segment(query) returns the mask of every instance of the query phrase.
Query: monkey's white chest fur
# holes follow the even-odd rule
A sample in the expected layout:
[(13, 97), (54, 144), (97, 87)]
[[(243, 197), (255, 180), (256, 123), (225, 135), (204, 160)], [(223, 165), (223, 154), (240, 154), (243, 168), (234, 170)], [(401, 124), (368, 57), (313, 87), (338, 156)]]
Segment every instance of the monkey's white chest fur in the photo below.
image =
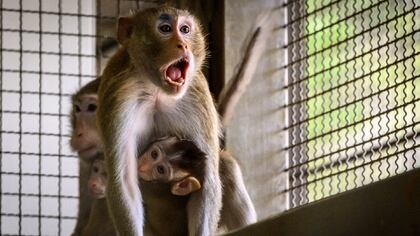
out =
[(144, 101), (141, 105), (137, 106), (136, 116), (136, 131), (138, 135), (137, 138), (139, 146), (136, 148), (141, 152), (154, 140), (163, 136), (174, 135), (185, 138), (195, 138), (196, 136), (200, 136), (198, 130), (191, 127), (201, 127), (198, 117), (194, 117), (198, 114), (189, 113), (189, 109), (184, 108), (185, 101), (182, 98), (178, 99), (162, 94), (156, 93), (158, 94), (150, 94), (139, 97)]

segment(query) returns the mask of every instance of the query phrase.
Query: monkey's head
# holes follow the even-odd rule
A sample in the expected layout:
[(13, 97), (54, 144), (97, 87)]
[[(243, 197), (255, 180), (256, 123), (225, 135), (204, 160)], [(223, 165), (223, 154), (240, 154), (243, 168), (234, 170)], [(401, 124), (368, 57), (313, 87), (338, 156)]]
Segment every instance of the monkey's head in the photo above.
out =
[(96, 117), (97, 99), (97, 95), (96, 95), (99, 84), (99, 78), (89, 83), (84, 87), (77, 93), (72, 97), (72, 106), (71, 117), (72, 133), (70, 141), (70, 144), (73, 150), (78, 152), (79, 156), (84, 159), (91, 159), (95, 157), (98, 152), (100, 145), (100, 139), (96, 127), (95, 121)]
[(169, 148), (173, 143), (178, 142), (178, 139), (174, 137), (169, 138), (160, 140), (153, 143), (147, 149), (143, 154), (139, 157), (138, 170), (139, 177), (146, 181), (155, 181), (168, 182), (176, 177), (180, 178), (184, 177), (189, 174), (184, 171), (178, 171), (178, 176), (174, 176), (174, 168), (169, 161), (171, 157), (169, 156), (174, 154), (170, 152)]
[(96, 199), (100, 199), (105, 197), (106, 189), (107, 173), (105, 169), (105, 164), (103, 159), (95, 159), (92, 164), (90, 175), (88, 182), (88, 190), (90, 195)]
[(181, 98), (191, 83), (195, 74), (200, 70), (206, 56), (206, 48), (201, 26), (197, 20), (190, 14), (186, 11), (168, 7), (161, 7), (141, 11), (129, 17), (120, 17), (118, 23), (118, 41), (126, 48), (129, 55), (134, 66), (140, 68), (149, 73), (153, 83), (163, 90), (167, 94)]
[(172, 183), (172, 193), (176, 195), (186, 195), (201, 188), (201, 185), (198, 179), (201, 177), (204, 170), (203, 166), (206, 155), (191, 141), (187, 140), (181, 140), (175, 137), (170, 137), (168, 138), (160, 139), (149, 146), (145, 153), (140, 156), (138, 166), (138, 171), (139, 177), (146, 181), (154, 181), (159, 182)]

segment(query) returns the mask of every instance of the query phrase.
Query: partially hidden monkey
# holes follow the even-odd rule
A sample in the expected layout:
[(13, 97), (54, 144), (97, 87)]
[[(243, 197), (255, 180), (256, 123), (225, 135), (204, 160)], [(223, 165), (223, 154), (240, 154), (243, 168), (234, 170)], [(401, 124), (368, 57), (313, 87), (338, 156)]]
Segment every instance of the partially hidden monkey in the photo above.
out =
[(200, 25), (196, 19), (186, 11), (164, 6), (141, 11), (129, 17), (121, 17), (118, 21), (117, 39), (122, 46), (109, 61), (103, 73), (98, 93), (98, 101), (97, 124), (104, 150), (108, 174), (107, 198), (111, 214), (119, 235), (143, 235), (144, 215), (142, 196), (138, 187), (137, 172), (137, 146), (141, 153), (153, 139), (168, 135), (173, 135), (193, 141), (197, 147), (206, 154), (206, 158), (203, 171), (204, 175), (200, 191), (193, 192), (189, 197), (187, 206), (188, 224), (188, 235), (215, 235), (219, 219), (222, 199), (222, 188), (219, 176), (219, 149), (220, 123), (206, 80), (201, 71), (202, 64), (206, 56), (206, 48)]
[[(202, 165), (206, 157), (204, 153), (195, 146), (193, 142), (186, 140), (181, 140), (175, 137), (165, 137), (158, 140), (151, 144), (147, 150), (139, 157), (138, 168), (139, 177), (144, 181), (149, 181), (145, 184), (151, 185), (156, 190), (145, 196), (150, 196), (150, 199), (145, 199), (147, 212), (146, 219), (147, 220), (146, 227), (150, 227), (150, 231), (155, 235), (184, 235), (182, 229), (186, 227), (185, 216), (183, 217), (182, 213), (186, 206), (182, 204), (182, 198), (171, 197), (169, 193), (180, 196), (185, 196), (200, 189), (203, 174)], [(242, 174), (239, 166), (235, 159), (226, 151), (221, 151), (220, 156), (220, 174), (223, 187), (223, 204), (219, 226), (220, 230), (233, 230), (256, 222), (257, 219), (255, 209), (244, 184)], [(162, 221), (158, 219), (166, 216), (168, 211), (179, 211), (178, 216), (168, 221)]]
[(98, 155), (100, 148), (99, 138), (96, 127), (96, 123), (97, 93), (100, 81), (100, 77), (94, 80), (88, 83), (72, 96), (72, 108), (70, 116), (71, 120), (71, 136), (70, 145), (74, 151), (78, 152), (79, 160), (79, 204), (77, 222), (74, 230), (73, 235), (80, 235), (88, 220), (93, 199), (88, 193), (87, 182), (89, 177), (91, 162)]
[(95, 199), (92, 204), (88, 222), (84, 228), (81, 234), (83, 236), (112, 236), (116, 235), (116, 232), (109, 214), (105, 196), (107, 177), (104, 161), (100, 155), (93, 162), (91, 166), (90, 175), (87, 186), (89, 191), (89, 194)]
[(139, 159), (138, 170), (142, 192), (144, 196), (145, 210), (146, 214), (145, 235), (188, 235), (188, 226), (187, 205), (190, 197), (189, 194), (199, 190), (204, 176), (202, 172), (206, 159), (205, 154), (195, 146), (193, 142), (184, 140), (180, 141), (174, 137), (170, 137), (154, 142)]
[(184, 196), (201, 189), (201, 183), (203, 180), (203, 166), (205, 162), (205, 154), (196, 147), (194, 143), (188, 140), (180, 140), (175, 137), (167, 137), (153, 143), (139, 159), (138, 166), (138, 176), (145, 181), (152, 181), (160, 183), (171, 183), (170, 192), (175, 195)]
[(100, 76), (98, 78), (89, 82), (72, 96), (71, 124), (72, 128), (70, 144), (73, 150), (77, 152), (80, 158), (84, 160), (92, 160), (98, 153), (100, 149), (100, 141), (96, 127), (97, 92), (100, 84)]

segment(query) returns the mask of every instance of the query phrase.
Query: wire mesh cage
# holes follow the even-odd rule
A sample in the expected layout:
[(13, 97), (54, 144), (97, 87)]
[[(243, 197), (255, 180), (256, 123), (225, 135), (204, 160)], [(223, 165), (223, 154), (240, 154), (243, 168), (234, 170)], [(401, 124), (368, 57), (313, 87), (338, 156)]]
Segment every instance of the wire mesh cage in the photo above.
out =
[(290, 177), (288, 188), (282, 194), (290, 194), (290, 207), (295, 207), (407, 171), (420, 166), (419, 139), (420, 123), (420, 70), (420, 32), (420, 14), (418, 1), (367, 0), (360, 1), (320, 0), (322, 1), (296, 0), (285, 3), (288, 13), (288, 23), (284, 26), (288, 32), (288, 43), (283, 47), (288, 53), (288, 63), (282, 69), (287, 70), (289, 81), (284, 88), (288, 93), (288, 102), (283, 108), (289, 112), (289, 119), (284, 131), (289, 133), (289, 144), (284, 150), (289, 153), (290, 166), (284, 170)]

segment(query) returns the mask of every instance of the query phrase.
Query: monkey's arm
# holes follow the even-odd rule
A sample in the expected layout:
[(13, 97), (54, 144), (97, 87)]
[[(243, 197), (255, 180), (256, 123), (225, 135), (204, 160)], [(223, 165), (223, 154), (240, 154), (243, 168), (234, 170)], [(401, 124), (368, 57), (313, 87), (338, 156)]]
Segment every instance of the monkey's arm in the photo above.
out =
[(137, 86), (124, 78), (115, 79), (113, 76), (107, 76), (104, 74), (99, 91), (99, 104), (97, 116), (97, 123), (103, 143), (108, 176), (107, 197), (110, 212), (114, 223), (119, 235), (143, 235), (143, 220), (144, 222), (142, 199), (138, 186), (137, 180), (136, 161), (136, 129), (137, 101), (135, 96), (130, 96), (130, 91), (135, 91)]
[(257, 218), (256, 212), (253, 204), (245, 186), (240, 168), (236, 160), (226, 151), (221, 151), (220, 156), (220, 174), (223, 187), (223, 204), (221, 212), (220, 226), (226, 226), (228, 230), (237, 229), (256, 222)]
[(219, 154), (220, 150), (219, 137), (221, 133), (220, 128), (220, 123), (217, 112), (210, 93), (205, 77), (200, 72), (196, 79), (196, 86), (191, 88), (197, 102), (194, 104), (200, 104), (201, 108), (196, 110), (201, 111), (201, 133), (198, 137), (191, 139), (196, 141), (200, 150), (207, 154), (207, 158), (203, 172), (204, 177), (201, 190), (192, 193), (190, 200), (187, 207), (188, 215), (189, 235), (199, 236), (200, 235), (206, 236), (216, 234), (218, 222), (220, 218), (220, 211), (222, 204), (222, 188), (219, 173)]
[[(206, 175), (205, 175), (201, 190), (194, 192), (191, 196), (187, 206), (188, 216), (189, 236), (211, 236), (215, 234), (220, 216), (220, 212), (222, 199), (222, 188), (217, 166), (213, 163), (207, 163), (209, 166), (205, 168)], [(218, 156), (211, 156), (209, 158), (218, 159)]]

